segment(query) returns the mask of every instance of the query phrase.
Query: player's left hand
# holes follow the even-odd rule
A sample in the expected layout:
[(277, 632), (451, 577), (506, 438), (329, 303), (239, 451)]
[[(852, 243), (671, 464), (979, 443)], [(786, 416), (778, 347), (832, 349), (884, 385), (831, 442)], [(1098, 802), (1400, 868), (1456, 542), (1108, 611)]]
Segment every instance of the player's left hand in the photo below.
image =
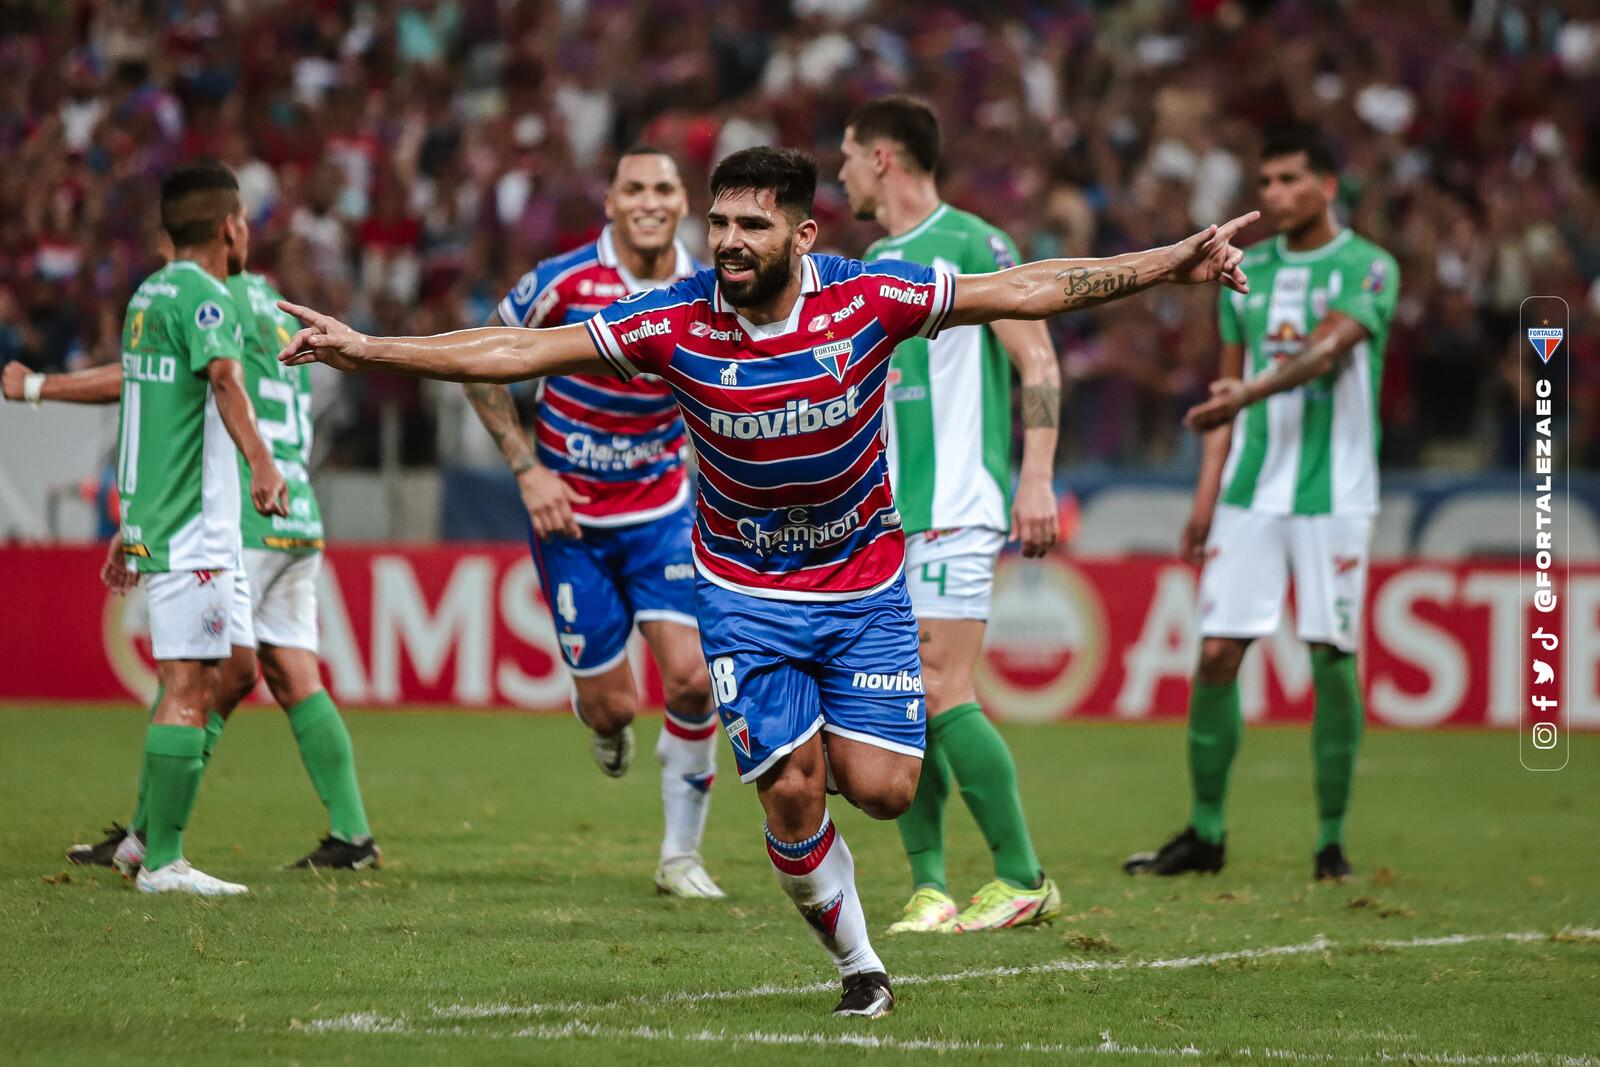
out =
[(277, 305), (300, 320), (304, 325), (277, 356), (280, 362), (292, 366), (315, 362), (321, 362), (343, 371), (365, 370), (365, 358), (368, 338), (333, 317), (285, 300), (280, 300)]
[(1184, 417), (1185, 426), (1195, 432), (1204, 432), (1226, 424), (1233, 419), (1245, 405), (1247, 400), (1244, 381), (1234, 378), (1223, 378), (1212, 383), (1210, 387), (1211, 395), (1210, 399), (1191, 408)]
[(1237, 292), (1248, 293), (1248, 280), (1240, 265), (1244, 252), (1233, 246), (1232, 239), (1239, 231), (1259, 219), (1260, 211), (1251, 211), (1219, 226), (1212, 226), (1171, 247), (1173, 256), (1170, 280), (1182, 284), (1200, 284), (1216, 281)]
[(106, 557), (101, 570), (101, 580), (111, 594), (118, 596), (124, 595), (137, 586), (140, 577), (139, 572), (128, 567), (126, 558), (123, 552), (123, 543), (120, 534), (113, 538), (109, 545)]
[(1059, 535), (1059, 513), (1056, 497), (1048, 479), (1022, 479), (1013, 502), (1010, 541), (1020, 541), (1022, 554), (1026, 558), (1042, 558), (1056, 545)]
[(18, 361), (13, 360), (7, 362), (0, 374), (0, 387), (6, 400), (17, 401), (24, 399), (24, 380), (30, 371), (29, 367)]

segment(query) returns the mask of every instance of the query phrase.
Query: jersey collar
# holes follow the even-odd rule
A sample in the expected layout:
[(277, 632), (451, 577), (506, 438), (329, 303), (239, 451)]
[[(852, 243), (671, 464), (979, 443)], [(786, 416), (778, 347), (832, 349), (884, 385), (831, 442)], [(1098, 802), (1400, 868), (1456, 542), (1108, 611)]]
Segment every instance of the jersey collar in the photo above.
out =
[(802, 277), (801, 291), (787, 319), (783, 321), (761, 325), (752, 323), (725, 301), (720, 290), (720, 282), (715, 286), (713, 296), (713, 311), (733, 314), (749, 338), (763, 340), (791, 334), (797, 329), (806, 297), (821, 290), (820, 274), (809, 253), (802, 257), (801, 269)]
[(949, 206), (941, 201), (932, 212), (910, 229), (903, 233), (898, 235), (887, 236), (878, 240), (875, 245), (879, 247), (897, 247), (913, 240), (923, 233), (947, 212)]
[(1276, 238), (1276, 253), (1283, 262), (1301, 264), (1314, 262), (1339, 249), (1350, 237), (1352, 232), (1347, 226), (1323, 245), (1309, 250), (1295, 251), (1288, 249), (1285, 237), (1280, 233)]
[[(631, 294), (655, 288), (660, 288), (671, 283), (664, 281), (648, 281), (637, 279), (622, 264), (616, 250), (612, 224), (604, 227), (596, 246), (597, 258), (602, 266), (616, 271)], [(674, 243), (675, 258), (674, 279), (680, 279), (695, 273), (694, 261), (682, 241), (675, 238)]]

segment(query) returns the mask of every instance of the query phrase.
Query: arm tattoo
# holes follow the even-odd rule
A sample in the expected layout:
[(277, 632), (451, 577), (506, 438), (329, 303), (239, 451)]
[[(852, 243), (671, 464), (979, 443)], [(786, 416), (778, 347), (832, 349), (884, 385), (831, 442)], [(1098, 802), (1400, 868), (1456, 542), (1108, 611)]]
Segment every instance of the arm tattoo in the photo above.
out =
[(467, 383), (464, 388), (469, 401), (514, 473), (519, 474), (534, 465), (535, 459), (527, 438), (523, 435), (518, 411), (510, 391), (506, 386), (486, 383)]
[(1052, 428), (1057, 428), (1060, 405), (1060, 388), (1052, 385), (1029, 385), (1022, 388), (1022, 421), (1025, 429), (1036, 428)]
[(1079, 267), (1056, 273), (1056, 280), (1063, 283), (1063, 305), (1069, 309), (1089, 306), (1130, 294), (1146, 287), (1148, 282), (1141, 283), (1136, 268), (1129, 266), (1114, 267)]

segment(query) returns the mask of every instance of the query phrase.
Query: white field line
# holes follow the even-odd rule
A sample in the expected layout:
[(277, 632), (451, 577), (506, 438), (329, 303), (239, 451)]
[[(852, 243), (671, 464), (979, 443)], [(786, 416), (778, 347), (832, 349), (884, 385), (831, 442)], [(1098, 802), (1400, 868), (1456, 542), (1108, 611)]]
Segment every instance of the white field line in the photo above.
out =
[[(1153, 960), (1098, 960), (1064, 959), (1033, 964), (969, 969), (942, 974), (892, 976), (895, 986), (942, 984), (989, 978), (1002, 978), (1057, 973), (1190, 969), (1237, 961), (1319, 953), (1341, 946), (1320, 935), (1302, 943)], [(555, 1002), (515, 1005), (507, 1003), (456, 1004), (433, 1006), (433, 1017), (454, 1020), (526, 1017), (551, 1014), (581, 1015), (618, 1007), (662, 1006), (832, 992), (838, 988), (837, 982), (819, 982), (800, 985), (760, 985), (734, 990), (690, 991), (628, 997), (606, 1002)], [(1600, 928), (1574, 928), (1561, 931), (1556, 937), (1542, 932), (1513, 932), (1501, 934), (1458, 934), (1435, 937), (1358, 942), (1345, 947), (1374, 947), (1393, 950), (1455, 946), (1492, 941), (1523, 943), (1555, 941), (1558, 936), (1578, 940), (1600, 940)]]
[(558, 1041), (576, 1039), (626, 1040), (672, 1043), (849, 1048), (903, 1052), (982, 1052), (1082, 1057), (1096, 1055), (1162, 1059), (1206, 1057), (1298, 1063), (1426, 1064), (1447, 1067), (1600, 1067), (1600, 1061), (1590, 1056), (1531, 1052), (1507, 1054), (1477, 1054), (1381, 1050), (1375, 1053), (1317, 1053), (1286, 1049), (1248, 1047), (1208, 1050), (1194, 1046), (1145, 1046), (1118, 1043), (1107, 1030), (1098, 1045), (1072, 1045), (1030, 1042), (1011, 1043), (905, 1038), (850, 1033), (747, 1031), (705, 1028), (688, 1031), (646, 1026), (603, 1026), (575, 1019), (559, 1025), (536, 1025), (505, 1034), (472, 1032), (458, 1026), (412, 1028), (405, 1020), (367, 1013), (311, 1023), (310, 1031), (419, 1036)]

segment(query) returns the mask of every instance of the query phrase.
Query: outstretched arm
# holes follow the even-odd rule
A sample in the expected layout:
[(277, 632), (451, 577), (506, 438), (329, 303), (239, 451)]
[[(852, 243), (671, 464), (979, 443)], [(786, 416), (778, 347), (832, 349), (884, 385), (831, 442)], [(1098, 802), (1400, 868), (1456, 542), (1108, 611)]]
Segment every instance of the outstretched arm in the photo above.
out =
[(1227, 423), (1242, 409), (1274, 394), (1292, 389), (1342, 366), (1354, 347), (1370, 335), (1364, 325), (1342, 312), (1330, 311), (1327, 316), (1313, 331), (1299, 354), (1246, 381), (1226, 375), (1211, 384), (1211, 399), (1190, 409), (1183, 420), (1191, 430), (1202, 432)]
[(575, 374), (611, 374), (610, 366), (599, 357), (582, 323), (540, 330), (509, 327), (471, 329), (427, 337), (367, 337), (328, 315), (282, 300), (278, 305), (306, 324), (277, 357), (289, 366), (319, 361), (344, 371), (377, 370), (448, 381), (504, 383), (545, 376)]
[(44, 374), (29, 371), (23, 364), (13, 361), (5, 366), (3, 373), (3, 387), (6, 400), (27, 399), (27, 383), (30, 378), (37, 378), (37, 400), (97, 405), (118, 404), (121, 395), (122, 371), (119, 363), (107, 364), (63, 374)]
[(1230, 243), (1237, 232), (1257, 219), (1260, 212), (1251, 212), (1219, 226), (1212, 226), (1175, 245), (1100, 259), (1038, 261), (988, 274), (958, 276), (953, 305), (944, 326), (987, 323), (1002, 319), (1040, 319), (1120, 299), (1160, 283), (1198, 284), (1216, 281), (1240, 292), (1248, 292), (1248, 280), (1238, 266), (1244, 254)]

